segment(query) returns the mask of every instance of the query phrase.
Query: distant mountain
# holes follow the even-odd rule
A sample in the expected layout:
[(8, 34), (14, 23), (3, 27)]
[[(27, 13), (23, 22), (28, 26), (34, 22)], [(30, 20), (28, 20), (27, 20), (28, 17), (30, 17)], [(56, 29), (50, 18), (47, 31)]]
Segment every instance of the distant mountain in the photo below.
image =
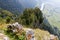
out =
[[(52, 33), (52, 34), (57, 35), (59, 38), (59, 40), (60, 40), (60, 11), (59, 12), (60, 8), (60, 7), (55, 7), (51, 4), (45, 4), (44, 7), (44, 9), (42, 10), (44, 18), (44, 24), (47, 25), (50, 30), (47, 30), (52, 32), (49, 33), (53, 32)], [(51, 28), (52, 29), (50, 29), (50, 28)], [(52, 30), (53, 31), (51, 31), (51, 30)]]
[(37, 1), (35, 0), (17, 0), (20, 1), (18, 2), (22, 4), (24, 8), (34, 8), (37, 3)]
[(60, 16), (60, 10), (59, 12), (60, 8), (60, 7), (54, 7), (54, 6), (50, 4), (46, 4), (45, 3), (44, 8), (42, 11), (44, 16), (48, 19), (49, 23), (53, 26), (55, 26), (59, 28), (60, 28), (59, 25), (60, 27), (59, 23), (60, 25), (60, 18), (59, 20)]
[(26, 8), (32, 8), (36, 5), (36, 1), (34, 0), (0, 0), (0, 8), (7, 10), (8, 10), (14, 13), (18, 13), (19, 12), (20, 13), (21, 12)]

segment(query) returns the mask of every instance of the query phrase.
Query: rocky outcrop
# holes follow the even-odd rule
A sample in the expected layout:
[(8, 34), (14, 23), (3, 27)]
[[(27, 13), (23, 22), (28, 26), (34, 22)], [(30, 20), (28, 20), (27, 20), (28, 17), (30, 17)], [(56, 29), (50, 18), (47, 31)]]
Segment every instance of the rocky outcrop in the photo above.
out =
[(8, 29), (13, 31), (14, 32), (21, 32), (19, 31), (23, 30), (23, 26), (21, 25), (17, 22), (9, 25), (8, 25), (7, 29), (8, 27)]
[(26, 32), (26, 36), (27, 40), (35, 40), (34, 35), (34, 31), (32, 29), (28, 29)]

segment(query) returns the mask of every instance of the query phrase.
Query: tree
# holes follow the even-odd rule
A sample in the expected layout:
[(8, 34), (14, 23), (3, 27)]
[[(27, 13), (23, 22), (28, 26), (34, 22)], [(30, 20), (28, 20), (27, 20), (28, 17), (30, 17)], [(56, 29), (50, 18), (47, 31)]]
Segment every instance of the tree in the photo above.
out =
[(31, 9), (32, 8), (26, 9), (24, 10), (22, 15), (20, 15), (19, 20), (22, 24), (26, 25), (39, 26), (43, 21), (43, 15), (40, 9), (36, 7), (37, 8)]
[(43, 14), (40, 9), (36, 7), (34, 10), (35, 15), (40, 24), (43, 22)]
[(23, 15), (20, 16), (21, 20), (22, 20), (22, 24), (29, 25), (32, 23), (32, 19), (31, 16), (33, 13), (33, 9), (26, 9), (23, 11)]

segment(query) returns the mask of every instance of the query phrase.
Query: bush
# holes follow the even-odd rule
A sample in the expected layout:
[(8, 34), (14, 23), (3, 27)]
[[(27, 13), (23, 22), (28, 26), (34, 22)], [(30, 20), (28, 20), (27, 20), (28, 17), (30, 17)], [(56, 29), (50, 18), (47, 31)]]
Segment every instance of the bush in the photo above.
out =
[(6, 17), (6, 23), (10, 23), (11, 19), (10, 17)]

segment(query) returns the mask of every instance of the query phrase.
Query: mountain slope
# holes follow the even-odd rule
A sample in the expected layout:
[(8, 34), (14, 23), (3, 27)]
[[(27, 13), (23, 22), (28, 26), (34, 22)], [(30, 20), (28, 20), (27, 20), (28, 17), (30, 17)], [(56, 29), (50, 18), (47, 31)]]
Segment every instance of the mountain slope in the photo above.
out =
[(59, 17), (60, 19), (60, 13), (59, 9), (60, 11), (59, 7), (55, 7), (50, 4), (46, 4), (44, 7), (43, 12), (44, 15), (48, 20), (51, 25), (51, 26), (55, 26), (59, 28), (60, 28), (59, 25), (60, 27), (59, 23), (60, 24), (59, 20), (60, 21)]
[(36, 1), (32, 0), (0, 0), (0, 8), (11, 11), (12, 12), (17, 14), (18, 13), (22, 12), (24, 9), (25, 8), (32, 8), (36, 5)]
[(15, 12), (21, 12), (23, 10), (23, 6), (20, 4), (15, 0), (0, 0), (0, 8), (7, 10), (8, 10), (14, 13)]
[[(44, 24), (48, 26), (50, 30), (51, 31), (50, 34), (52, 31), (52, 34), (57, 35), (59, 38), (60, 40), (60, 10), (59, 12), (60, 8), (59, 10), (60, 7), (54, 7), (54, 6), (50, 4), (46, 4), (45, 3), (44, 8), (42, 11), (44, 16)], [(52, 29), (50, 29), (50, 28), (51, 28)], [(48, 29), (48, 31), (49, 31), (49, 30)]]

